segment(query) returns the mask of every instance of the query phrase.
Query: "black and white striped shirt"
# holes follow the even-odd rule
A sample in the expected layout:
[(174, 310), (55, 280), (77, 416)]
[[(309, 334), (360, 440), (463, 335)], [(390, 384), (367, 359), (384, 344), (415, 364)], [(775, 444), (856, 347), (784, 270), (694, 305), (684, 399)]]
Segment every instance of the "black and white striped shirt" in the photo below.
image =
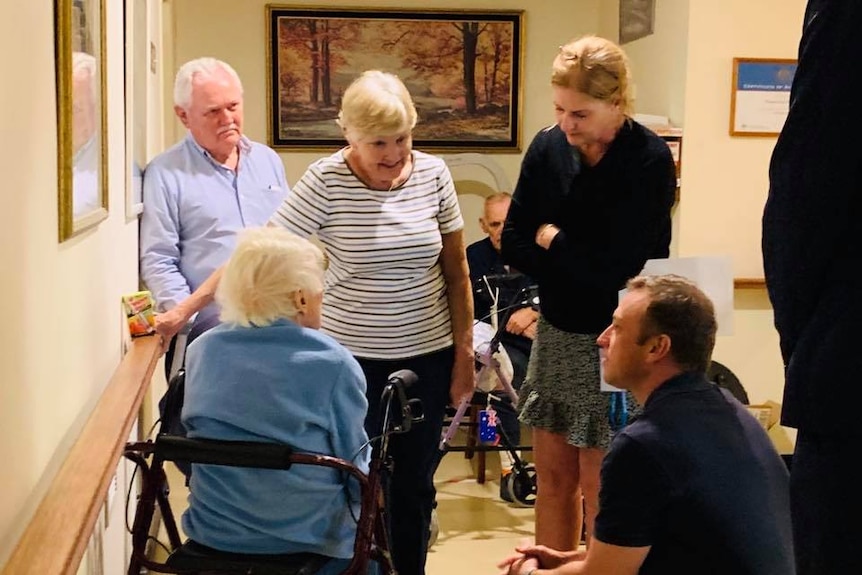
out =
[(369, 189), (353, 173), (347, 165), (342, 151), (312, 163), (269, 222), (306, 237), (316, 234), (326, 249), (330, 262), (325, 278), (325, 290), (321, 329), (348, 348), (355, 356), (372, 359), (400, 359), (437, 351), (453, 344), (446, 285), (439, 262), (443, 235), (463, 229), (463, 221), (449, 170), (441, 159), (413, 150), (413, 171), (400, 187), (385, 191)]

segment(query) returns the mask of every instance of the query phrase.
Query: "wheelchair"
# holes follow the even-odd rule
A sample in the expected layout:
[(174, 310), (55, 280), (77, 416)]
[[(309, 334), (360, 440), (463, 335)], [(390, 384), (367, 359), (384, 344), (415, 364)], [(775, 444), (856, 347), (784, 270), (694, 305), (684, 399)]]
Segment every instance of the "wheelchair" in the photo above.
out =
[[(417, 380), (416, 375), (405, 369), (390, 375), (381, 403), (383, 426), (381, 435), (371, 439), (372, 453), (367, 475), (347, 460), (325, 455), (301, 452), (286, 444), (192, 438), (164, 433), (157, 434), (155, 440), (127, 443), (123, 456), (135, 464), (141, 477), (141, 488), (131, 529), (132, 549), (127, 575), (140, 575), (145, 568), (148, 572), (199, 575), (314, 575), (331, 558), (313, 553), (274, 555), (231, 553), (210, 548), (190, 540), (183, 543), (168, 497), (170, 488), (164, 467), (166, 461), (265, 469), (288, 470), (295, 465), (313, 465), (331, 468), (343, 473), (346, 481), (356, 481), (360, 487), (360, 509), (351, 562), (342, 573), (349, 575), (363, 575), (369, 572), (369, 564), (373, 561), (381, 575), (396, 574), (389, 549), (384, 488), (386, 478), (391, 471), (392, 462), (388, 452), (388, 439), (390, 435), (409, 431), (413, 423), (422, 420), (413, 413), (420, 408), (414, 399), (407, 401), (403, 389)], [(168, 542), (155, 541), (169, 552), (167, 559), (161, 562), (149, 557), (148, 549), (157, 509), (161, 516)]]

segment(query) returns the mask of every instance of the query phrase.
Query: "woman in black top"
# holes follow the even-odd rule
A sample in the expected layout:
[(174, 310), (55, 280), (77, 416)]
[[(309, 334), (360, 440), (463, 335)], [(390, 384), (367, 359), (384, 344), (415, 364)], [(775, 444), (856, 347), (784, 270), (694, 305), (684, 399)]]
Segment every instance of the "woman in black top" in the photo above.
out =
[(551, 78), (556, 124), (537, 133), (525, 156), (503, 233), (502, 248), (505, 261), (533, 278), (538, 284), (542, 310), (526, 380), (521, 391), (521, 421), (533, 427), (533, 444), (538, 483), (536, 510), (536, 542), (560, 550), (575, 549), (580, 538), (581, 516), (580, 492), (583, 491), (587, 535), (591, 534), (598, 503), (599, 475), (602, 458), (613, 434), (612, 420), (618, 424), (633, 407), (633, 399), (600, 391), (600, 361), (595, 339), (611, 321), (619, 293), (628, 279), (638, 274), (648, 259), (668, 257), (676, 179), (671, 153), (663, 140), (632, 119), (628, 61), (620, 47), (607, 40), (590, 35), (564, 45), (554, 60)]

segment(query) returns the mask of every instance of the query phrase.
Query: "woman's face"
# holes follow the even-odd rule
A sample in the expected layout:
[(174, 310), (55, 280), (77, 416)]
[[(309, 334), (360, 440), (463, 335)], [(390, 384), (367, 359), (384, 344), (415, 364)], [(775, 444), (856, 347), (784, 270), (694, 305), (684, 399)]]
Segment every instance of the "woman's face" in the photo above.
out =
[(349, 158), (351, 167), (362, 180), (371, 187), (377, 189), (388, 189), (399, 183), (401, 178), (408, 175), (410, 167), (410, 159), (412, 147), (412, 135), (409, 131), (404, 133), (388, 136), (368, 136), (356, 138), (347, 138), (351, 149)]
[(569, 144), (576, 147), (610, 143), (614, 138), (623, 118), (622, 112), (617, 104), (595, 99), (574, 89), (554, 85), (553, 90), (553, 98), (556, 122), (564, 133)]

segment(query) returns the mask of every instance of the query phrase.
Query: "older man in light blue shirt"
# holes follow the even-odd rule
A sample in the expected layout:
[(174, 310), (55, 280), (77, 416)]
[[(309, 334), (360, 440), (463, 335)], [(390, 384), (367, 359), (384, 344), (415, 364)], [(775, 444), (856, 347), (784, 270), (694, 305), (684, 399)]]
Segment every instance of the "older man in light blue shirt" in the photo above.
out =
[[(203, 58), (183, 64), (177, 75), (174, 90), (175, 112), (188, 130), (186, 138), (151, 161), (144, 173), (144, 209), (141, 222), (140, 253), (141, 276), (148, 289), (153, 293), (159, 312), (166, 312), (185, 299), (216, 270), (226, 262), (234, 249), (236, 232), (244, 228), (264, 225), (289, 191), (282, 162), (273, 150), (242, 135), (243, 107), (241, 82), (235, 71), (226, 63), (210, 58)], [(214, 303), (199, 311), (197, 323), (210, 326), (218, 321), (218, 309)]]

